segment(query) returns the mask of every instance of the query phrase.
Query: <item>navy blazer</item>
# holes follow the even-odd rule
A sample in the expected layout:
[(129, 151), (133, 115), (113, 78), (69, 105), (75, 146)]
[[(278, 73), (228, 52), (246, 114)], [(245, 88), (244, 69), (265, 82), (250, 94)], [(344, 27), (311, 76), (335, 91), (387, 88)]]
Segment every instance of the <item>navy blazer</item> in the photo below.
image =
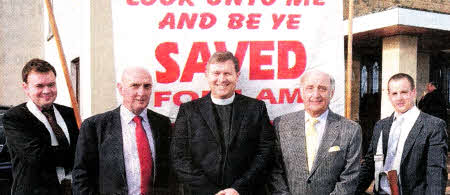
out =
[[(75, 163), (73, 173), (73, 194), (128, 194), (128, 190), (123, 152), (123, 148), (122, 129), (120, 115), (120, 106), (114, 110), (93, 116), (85, 120), (82, 124), (75, 157)], [(153, 167), (153, 179), (152, 194), (170, 194), (169, 188), (169, 182), (171, 185), (168, 161), (169, 159), (169, 137), (171, 129), (171, 124), (169, 118), (147, 109), (147, 113), (154, 141), (156, 162)]]
[[(402, 154), (400, 168), (401, 189), (403, 194), (425, 195), (432, 194), (444, 194), (447, 182), (447, 166), (446, 162), (447, 158), (447, 139), (446, 126), (445, 121), (422, 112), (420, 114), (407, 137)], [(393, 120), (393, 115), (377, 122), (375, 126), (373, 135), (370, 146), (361, 166), (360, 180), (358, 188), (358, 193), (363, 193), (369, 186), (374, 179), (374, 158), (377, 148), (380, 132), (383, 132), (383, 154), (387, 154), (387, 144), (389, 137), (389, 133)]]
[(204, 97), (181, 105), (175, 124), (175, 128), (171, 145), (171, 156), (172, 164), (178, 179), (185, 186), (185, 191), (195, 195), (202, 194), (214, 194), (226, 188), (233, 188), (241, 194), (259, 194), (264, 193), (263, 184), (267, 181), (267, 176), (273, 160), (274, 131), (267, 113), (266, 107), (264, 102), (238, 94), (236, 94), (232, 107), (232, 114), (230, 140), (227, 144), (222, 143), (219, 133), (213, 105), (210, 94)]
[(69, 149), (56, 146), (51, 146), (51, 139), (50, 134), (44, 124), (27, 109), (26, 102), (10, 109), (4, 116), (3, 121), (5, 129), (5, 135), (7, 140), (7, 144), (11, 156), (13, 177), (12, 194), (40, 194), (44, 195), (53, 194), (57, 195), (62, 194), (62, 186), (59, 184), (56, 172), (56, 166), (72, 167), (74, 158), (75, 148), (79, 131), (76, 122), (73, 109), (62, 105), (54, 104), (56, 108), (64, 120), (68, 129), (70, 140), (70, 145)]

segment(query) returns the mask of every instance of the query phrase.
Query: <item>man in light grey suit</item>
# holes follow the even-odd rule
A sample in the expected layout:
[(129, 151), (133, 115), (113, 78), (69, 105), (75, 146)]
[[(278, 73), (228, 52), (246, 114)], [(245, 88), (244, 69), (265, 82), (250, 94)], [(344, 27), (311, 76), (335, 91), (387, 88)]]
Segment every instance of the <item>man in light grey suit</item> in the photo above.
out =
[(328, 74), (320, 71), (312, 70), (304, 73), (300, 79), (300, 87), (305, 109), (301, 111), (288, 114), (278, 117), (274, 120), (274, 124), (277, 136), (277, 141), (275, 150), (276, 156), (275, 166), (272, 173), (269, 188), (273, 194), (290, 194), (295, 195), (306, 194), (310, 195), (341, 194), (354, 194), (357, 186), (360, 163), (359, 164), (362, 137), (361, 133), (361, 129), (358, 124), (332, 112), (328, 107), (331, 99), (334, 93), (334, 79)]

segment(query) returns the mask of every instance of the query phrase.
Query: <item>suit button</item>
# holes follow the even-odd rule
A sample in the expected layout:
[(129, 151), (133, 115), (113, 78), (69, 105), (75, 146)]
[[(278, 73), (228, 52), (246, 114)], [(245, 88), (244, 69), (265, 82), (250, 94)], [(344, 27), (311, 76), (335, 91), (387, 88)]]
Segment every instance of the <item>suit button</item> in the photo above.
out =
[(311, 182), (311, 180), (307, 180), (307, 183), (310, 184)]

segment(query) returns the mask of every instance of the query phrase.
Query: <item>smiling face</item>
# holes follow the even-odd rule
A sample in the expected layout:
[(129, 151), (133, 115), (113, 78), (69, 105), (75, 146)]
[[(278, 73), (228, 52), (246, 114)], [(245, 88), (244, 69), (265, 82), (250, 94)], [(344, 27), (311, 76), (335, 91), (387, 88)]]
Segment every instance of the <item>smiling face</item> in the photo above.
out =
[(211, 96), (215, 98), (221, 99), (225, 99), (231, 97), (234, 93), (240, 72), (236, 72), (235, 65), (232, 60), (228, 60), (224, 62), (219, 62), (208, 64), (207, 69), (205, 74), (211, 91)]
[(411, 109), (414, 105), (416, 95), (416, 91), (412, 87), (409, 81), (405, 78), (400, 78), (402, 79), (392, 80), (388, 83), (388, 96), (390, 101), (393, 106), (395, 111), (400, 114), (402, 114), (406, 112)]
[(118, 83), (117, 86), (119, 92), (123, 98), (123, 105), (129, 110), (138, 116), (148, 106), (151, 95), (152, 89), (152, 79), (150, 73), (146, 70), (142, 68), (134, 67), (133, 68), (129, 68), (125, 70), (123, 74), (121, 83)]
[(313, 117), (318, 117), (327, 110), (331, 99), (335, 91), (332, 89), (330, 76), (322, 72), (318, 71), (312, 71), (310, 72), (306, 72), (304, 76), (301, 79), (301, 93), (305, 109), (305, 111)]
[(27, 78), (27, 82), (22, 83), (22, 86), (26, 94), (39, 109), (46, 108), (52, 105), (56, 98), (57, 97), (56, 78), (55, 74), (51, 71), (47, 72), (39, 72), (33, 71), (28, 74)]

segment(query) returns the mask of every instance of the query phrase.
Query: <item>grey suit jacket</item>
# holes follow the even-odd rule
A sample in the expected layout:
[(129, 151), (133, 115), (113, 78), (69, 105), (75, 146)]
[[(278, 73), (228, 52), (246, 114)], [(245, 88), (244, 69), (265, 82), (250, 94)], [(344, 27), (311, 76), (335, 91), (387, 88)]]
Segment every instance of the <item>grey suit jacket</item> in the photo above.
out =
[(311, 172), (308, 172), (305, 133), (305, 111), (300, 111), (280, 116), (274, 120), (274, 124), (277, 136), (276, 151), (276, 162), (271, 177), (271, 181), (269, 187), (273, 194), (290, 194), (295, 195), (306, 194), (310, 195), (341, 194), (354, 194), (357, 186), (359, 170), (360, 170), (360, 154), (362, 137), (360, 126), (356, 123), (345, 118), (330, 111), (327, 118), (325, 129)]
[[(400, 168), (400, 173), (401, 189), (403, 194), (425, 195), (426, 194), (444, 194), (447, 182), (447, 143), (446, 125), (443, 120), (421, 112), (407, 137), (402, 154)], [(374, 179), (374, 159), (380, 134), (382, 131), (383, 153), (387, 154), (387, 145), (390, 130), (393, 120), (393, 115), (377, 122), (374, 128), (374, 133), (367, 153), (361, 166), (360, 180), (358, 188), (358, 193), (363, 193), (369, 186)]]

